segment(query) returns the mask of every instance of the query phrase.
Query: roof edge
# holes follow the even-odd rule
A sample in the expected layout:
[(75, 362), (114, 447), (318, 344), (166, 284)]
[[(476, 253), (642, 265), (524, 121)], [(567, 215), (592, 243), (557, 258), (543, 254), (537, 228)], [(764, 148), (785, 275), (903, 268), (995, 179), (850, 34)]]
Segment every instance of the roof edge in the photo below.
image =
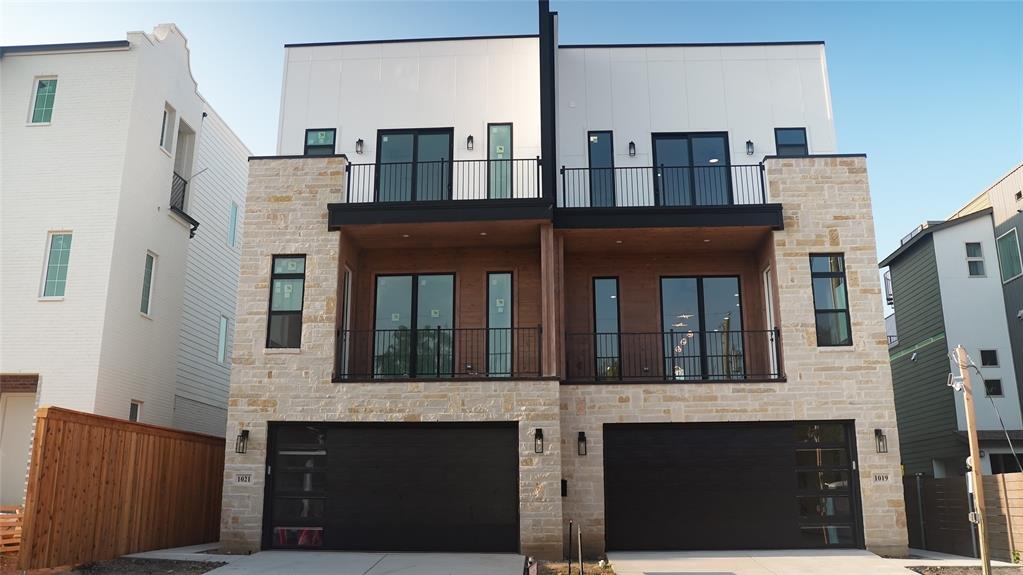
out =
[(633, 43), (611, 44), (560, 44), (558, 48), (576, 49), (587, 48), (648, 48), (671, 47), (739, 47), (770, 46), (809, 45), (825, 45), (824, 41), (815, 40), (811, 41), (784, 41), (762, 42), (718, 42), (696, 43)]
[(285, 48), (316, 47), (323, 46), (352, 45), (383, 44), (402, 43), (478, 40), (518, 39), (533, 38), (538, 38), (539, 34), (523, 34), (519, 35), (502, 35), (480, 36), (445, 37), (409, 38), (374, 40), (342, 41), (332, 42), (296, 43), (289, 43), (284, 45)]
[(269, 160), (303, 159), (335, 158), (343, 158), (347, 161), (350, 161), (345, 154), (320, 155), (312, 156), (296, 154), (297, 155), (252, 155), (248, 157), (248, 161)]
[(993, 214), (993, 208), (988, 207), (982, 210), (965, 215), (958, 218), (947, 220), (938, 224), (924, 228), (909, 240), (898, 248), (885, 258), (878, 265), (879, 268), (887, 267), (895, 260), (911, 247), (923, 238), (931, 235), (936, 232), (982, 216), (989, 216)]
[(0, 46), (0, 55), (11, 53), (57, 52), (58, 51), (81, 51), (115, 49), (124, 49), (130, 47), (130, 42), (127, 40), (114, 40), (112, 41), (105, 41), (51, 44), (25, 45)]

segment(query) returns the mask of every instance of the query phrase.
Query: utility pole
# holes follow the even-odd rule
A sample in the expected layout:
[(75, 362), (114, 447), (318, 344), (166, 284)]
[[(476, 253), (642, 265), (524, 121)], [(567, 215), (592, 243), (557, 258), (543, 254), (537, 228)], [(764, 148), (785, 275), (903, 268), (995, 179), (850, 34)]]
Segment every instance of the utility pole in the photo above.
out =
[(973, 393), (969, 370), (969, 362), (966, 351), (960, 344), (955, 348), (956, 360), (961, 374), (964, 396), (964, 403), (971, 462), (970, 471), (973, 487), (975, 523), (977, 524), (980, 554), (983, 575), (991, 575), (991, 570), (987, 532), (985, 507), (979, 444), (976, 426), (976, 418), (973, 400)]

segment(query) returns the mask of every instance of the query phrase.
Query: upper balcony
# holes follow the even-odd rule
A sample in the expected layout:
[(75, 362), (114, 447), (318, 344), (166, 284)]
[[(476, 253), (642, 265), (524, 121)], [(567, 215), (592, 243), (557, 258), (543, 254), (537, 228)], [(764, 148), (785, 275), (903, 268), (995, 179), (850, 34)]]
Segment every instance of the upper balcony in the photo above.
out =
[(669, 165), (614, 167), (561, 167), (556, 219), (558, 227), (568, 228), (587, 227), (678, 227), (701, 226), (764, 226), (779, 230), (782, 226), (781, 205), (767, 203), (767, 189), (763, 164), (730, 165), (713, 162), (706, 165)]
[(170, 198), (170, 207), (171, 211), (183, 219), (191, 226), (190, 233), (190, 238), (194, 237), (199, 224), (199, 222), (185, 212), (188, 187), (188, 181), (176, 172), (174, 172), (172, 178)]
[(408, 223), (445, 221), (550, 219), (550, 201), (544, 200), (541, 190), (542, 163), (540, 158), (510, 159), (453, 160), (442, 157), (438, 160), (349, 164), (346, 169), (346, 191), (344, 204), (331, 204), (331, 227), (350, 224)]

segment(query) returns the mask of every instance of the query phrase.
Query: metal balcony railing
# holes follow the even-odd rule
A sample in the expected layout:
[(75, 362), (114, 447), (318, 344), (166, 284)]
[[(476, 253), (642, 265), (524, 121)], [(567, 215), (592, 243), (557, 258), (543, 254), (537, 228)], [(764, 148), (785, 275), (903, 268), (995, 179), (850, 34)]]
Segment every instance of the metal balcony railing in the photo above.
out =
[(381, 330), (355, 330), (338, 332), (334, 380), (411, 379), (442, 379), (478, 377), (509, 378), (539, 377), (541, 370), (540, 326), (528, 328), (443, 328)]
[(170, 207), (182, 212), (184, 212), (188, 181), (174, 171), (172, 180), (170, 200)]
[(494, 200), (528, 198), (541, 198), (541, 166), (540, 157), (529, 159), (487, 160), (446, 160), (422, 162), (351, 164), (347, 166), (347, 203), (418, 202), (456, 200)]
[(763, 165), (715, 165), (708, 166), (664, 166), (597, 168), (560, 168), (561, 182), (557, 206), (565, 208), (602, 207), (666, 206), (677, 207), (718, 206), (767, 203)]
[(575, 333), (566, 335), (566, 380), (595, 382), (628, 380), (646, 380), (684, 383), (688, 381), (732, 381), (778, 379), (784, 377), (779, 354), (780, 329), (756, 331), (691, 331), (685, 330), (644, 333)]

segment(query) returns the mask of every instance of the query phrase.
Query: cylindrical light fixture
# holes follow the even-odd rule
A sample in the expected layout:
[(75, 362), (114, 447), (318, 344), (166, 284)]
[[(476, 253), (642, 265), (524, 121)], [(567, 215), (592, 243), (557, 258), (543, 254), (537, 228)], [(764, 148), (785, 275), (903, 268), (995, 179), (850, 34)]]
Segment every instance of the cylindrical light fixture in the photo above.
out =
[(887, 438), (883, 431), (880, 429), (875, 429), (874, 432), (875, 436), (876, 448), (877, 453), (888, 453)]
[(746, 143), (746, 154), (752, 156), (754, 153), (754, 144), (751, 140), (747, 140)]
[(247, 449), (247, 443), (249, 436), (249, 429), (242, 429), (238, 435), (236, 441), (235, 452), (241, 454), (246, 453)]
[(578, 455), (583, 456), (587, 455), (587, 440), (585, 432), (581, 431), (577, 433), (578, 435), (577, 445)]
[(630, 141), (628, 145), (628, 153), (630, 157), (634, 157), (636, 154), (636, 146), (634, 141)]
[(540, 454), (544, 453), (544, 444), (543, 433), (542, 429), (536, 428), (534, 436), (534, 449), (535, 453)]
[(466, 141), (466, 149), (471, 152), (474, 148), (474, 138), (472, 135), (468, 135)]
[(364, 142), (362, 138), (356, 140), (355, 146), (355, 150), (357, 154), (362, 154), (364, 149)]

